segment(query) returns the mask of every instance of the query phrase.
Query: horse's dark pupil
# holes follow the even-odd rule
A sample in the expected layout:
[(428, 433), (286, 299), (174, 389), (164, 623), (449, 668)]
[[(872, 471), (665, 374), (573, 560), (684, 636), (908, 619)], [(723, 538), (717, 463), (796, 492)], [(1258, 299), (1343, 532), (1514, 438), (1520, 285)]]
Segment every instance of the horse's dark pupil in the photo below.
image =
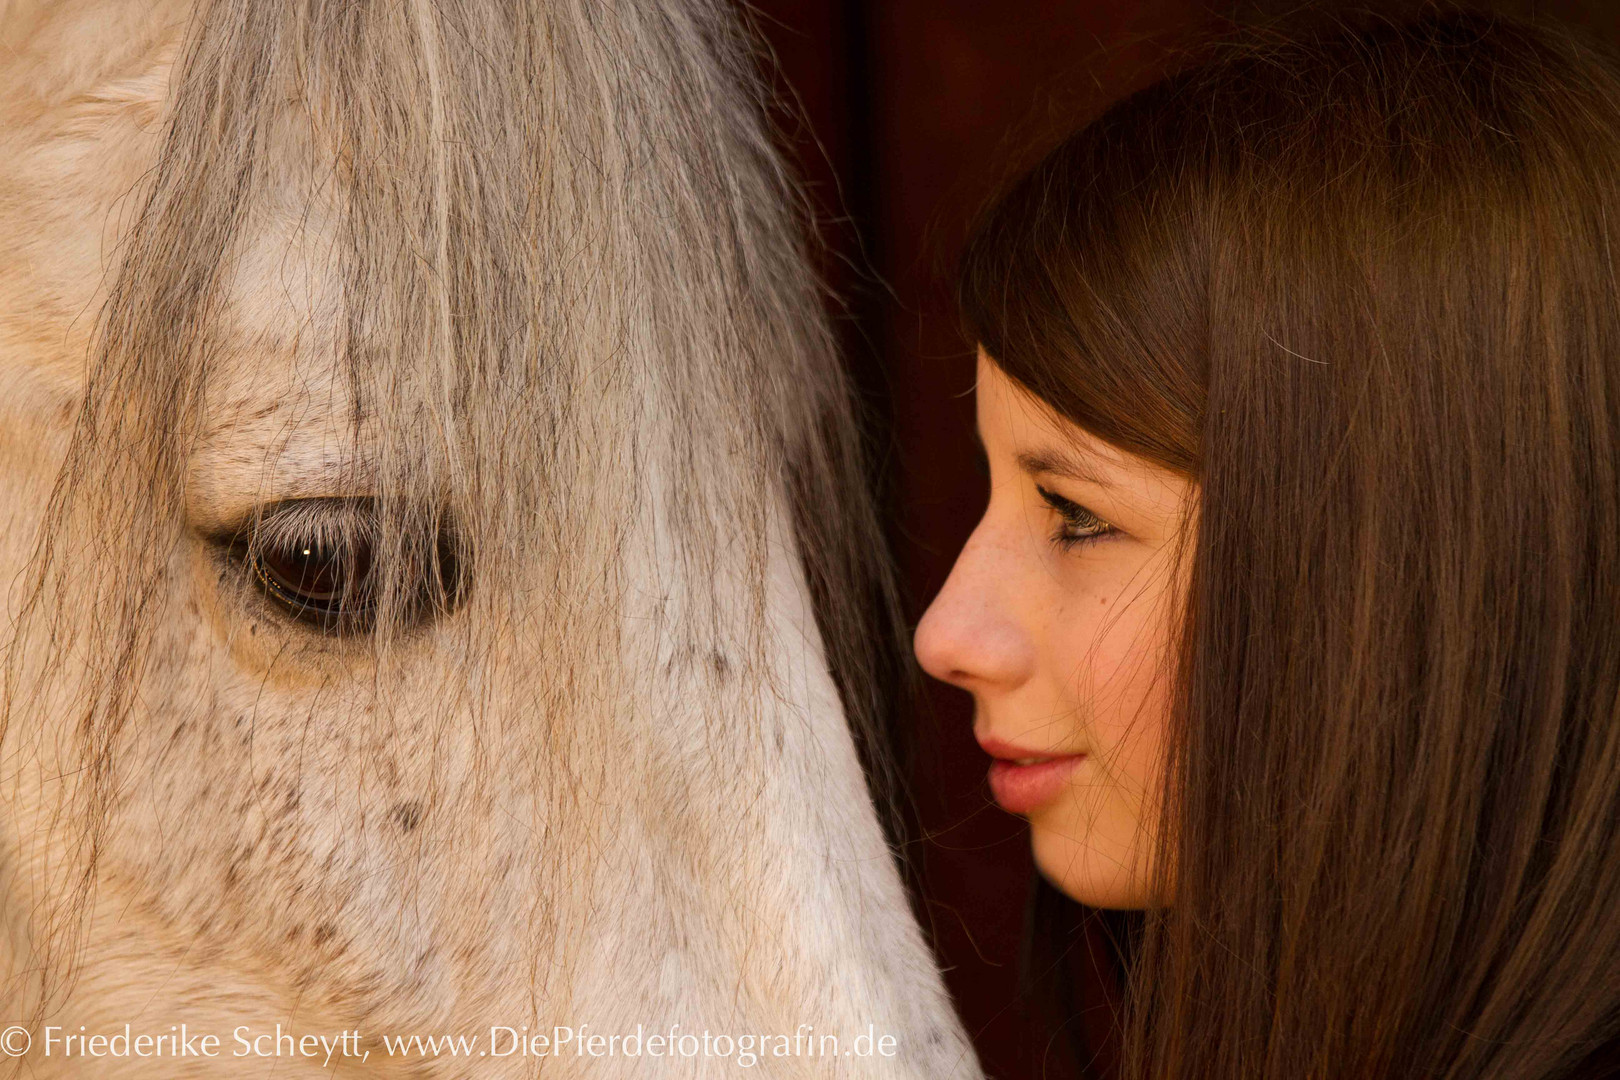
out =
[(262, 558), (264, 568), (276, 587), (288, 594), (288, 598), (322, 608), (336, 608), (347, 599), (355, 598), (369, 571), (369, 550), (345, 550), (311, 543), (264, 551)]
[[(229, 542), (233, 556), (244, 559), (250, 576), (259, 591), (292, 618), (334, 634), (352, 635), (370, 632), (388, 607), (376, 542), (375, 514), (371, 499), (332, 499), (291, 500), (265, 507), (265, 521), (275, 523), (281, 514), (331, 511), (335, 518), (294, 530), (264, 529), (277, 537), (274, 542), (250, 529), (235, 531)], [(393, 620), (402, 629), (452, 610), (465, 586), (465, 571), (460, 563), (457, 536), (448, 522), (441, 522), (436, 536), (403, 537), (392, 558)], [(297, 538), (307, 527), (309, 539)]]

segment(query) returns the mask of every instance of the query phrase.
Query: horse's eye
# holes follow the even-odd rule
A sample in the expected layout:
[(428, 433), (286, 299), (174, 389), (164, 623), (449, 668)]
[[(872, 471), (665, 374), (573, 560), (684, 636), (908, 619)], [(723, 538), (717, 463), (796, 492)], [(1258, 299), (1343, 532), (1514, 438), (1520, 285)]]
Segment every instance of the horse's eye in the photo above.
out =
[(435, 536), (430, 526), (423, 537), (406, 536), (385, 568), (376, 550), (377, 522), (373, 500), (366, 498), (316, 498), (284, 501), (263, 508), (256, 522), (230, 536), (229, 544), (245, 561), (252, 581), (267, 598), (289, 616), (331, 634), (363, 634), (374, 628), (387, 571), (399, 602), (394, 615), (404, 623), (420, 622), (452, 609), (462, 590), (462, 572), (454, 531), (442, 520)]
[(361, 537), (334, 542), (327, 538), (308, 537), (274, 542), (249, 550), (253, 572), (263, 591), (295, 617), (328, 630), (363, 630), (369, 623), (375, 601), (372, 579), (372, 552), (370, 543)]

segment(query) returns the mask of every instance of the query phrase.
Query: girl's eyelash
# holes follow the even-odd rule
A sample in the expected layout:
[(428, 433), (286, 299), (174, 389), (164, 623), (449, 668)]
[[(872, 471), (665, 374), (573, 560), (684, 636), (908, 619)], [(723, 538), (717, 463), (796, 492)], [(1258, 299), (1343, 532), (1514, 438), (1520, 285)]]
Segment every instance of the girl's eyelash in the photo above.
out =
[(1048, 506), (1060, 515), (1063, 524), (1052, 537), (1053, 543), (1065, 550), (1094, 541), (1114, 531), (1114, 527), (1083, 506), (1038, 485), (1037, 490)]

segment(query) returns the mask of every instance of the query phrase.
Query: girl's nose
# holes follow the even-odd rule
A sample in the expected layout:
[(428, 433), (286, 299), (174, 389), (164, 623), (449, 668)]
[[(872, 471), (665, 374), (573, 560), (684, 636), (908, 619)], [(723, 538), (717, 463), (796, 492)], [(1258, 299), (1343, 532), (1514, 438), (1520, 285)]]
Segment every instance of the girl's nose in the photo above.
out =
[(1000, 548), (987, 536), (982, 522), (959, 556), (944, 586), (926, 611), (914, 634), (914, 652), (921, 666), (931, 676), (976, 693), (1012, 689), (1028, 678), (1033, 662), (1033, 645), (1017, 617), (1016, 589), (1019, 576), (1011, 564), (1011, 553)]

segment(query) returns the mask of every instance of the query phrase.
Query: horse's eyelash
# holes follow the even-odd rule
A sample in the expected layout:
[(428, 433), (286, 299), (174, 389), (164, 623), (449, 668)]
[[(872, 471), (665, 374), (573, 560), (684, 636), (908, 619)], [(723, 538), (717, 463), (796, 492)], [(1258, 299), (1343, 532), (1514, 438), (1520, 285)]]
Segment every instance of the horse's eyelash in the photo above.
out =
[(312, 541), (328, 547), (341, 547), (364, 538), (366, 531), (363, 517), (350, 507), (300, 503), (281, 506), (263, 516), (257, 524), (256, 537), (259, 543), (266, 546)]
[(369, 511), (370, 500), (362, 497), (312, 497), (285, 499), (256, 508), (249, 514), (225, 527), (209, 532), (207, 538), (223, 548), (268, 547), (314, 541), (330, 547), (342, 546), (371, 539), (375, 527)]

